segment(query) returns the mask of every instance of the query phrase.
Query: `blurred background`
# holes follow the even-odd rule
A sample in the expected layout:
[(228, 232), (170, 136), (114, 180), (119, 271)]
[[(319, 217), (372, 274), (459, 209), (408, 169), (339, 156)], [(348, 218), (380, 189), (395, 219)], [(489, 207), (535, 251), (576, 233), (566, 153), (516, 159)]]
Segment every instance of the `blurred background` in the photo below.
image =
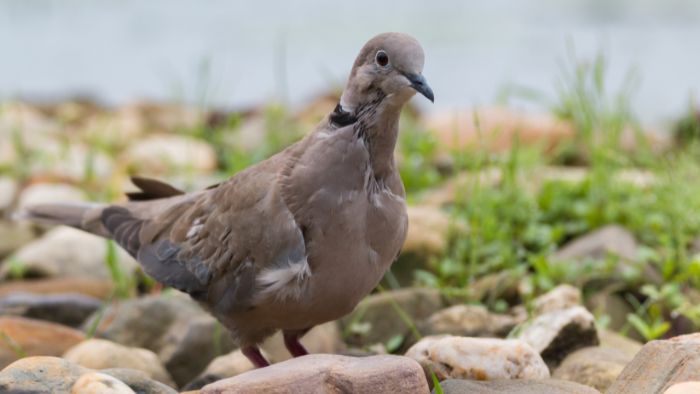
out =
[[(155, 176), (187, 191), (207, 187), (272, 155), (310, 132), (336, 105), (354, 58), (365, 41), (383, 31), (404, 31), (416, 37), (426, 49), (425, 75), (436, 94), (435, 105), (417, 96), (403, 113), (396, 157), (407, 192), (410, 229), (403, 252), (374, 294), (351, 316), (309, 333), (311, 352), (403, 353), (423, 335), (444, 334), (532, 339), (554, 376), (585, 383), (605, 392), (645, 342), (700, 330), (700, 83), (700, 2), (693, 0), (568, 0), (401, 2), (303, 0), (294, 2), (94, 1), (0, 0), (0, 368), (26, 355), (56, 355), (92, 368), (139, 367), (117, 356), (121, 348), (92, 342), (93, 337), (152, 351), (150, 377), (171, 386), (193, 388), (242, 371), (223, 328), (182, 294), (154, 283), (127, 254), (111, 242), (64, 227), (50, 228), (10, 220), (13, 213), (32, 203), (61, 201), (125, 201), (124, 192), (135, 190), (130, 175)], [(532, 328), (534, 322), (562, 322), (567, 340), (554, 353)], [(287, 357), (278, 339), (265, 347), (274, 361)], [(587, 356), (568, 357), (580, 348), (594, 348)], [(580, 376), (582, 363), (599, 372)], [(232, 357), (213, 366), (212, 359), (227, 354)]]

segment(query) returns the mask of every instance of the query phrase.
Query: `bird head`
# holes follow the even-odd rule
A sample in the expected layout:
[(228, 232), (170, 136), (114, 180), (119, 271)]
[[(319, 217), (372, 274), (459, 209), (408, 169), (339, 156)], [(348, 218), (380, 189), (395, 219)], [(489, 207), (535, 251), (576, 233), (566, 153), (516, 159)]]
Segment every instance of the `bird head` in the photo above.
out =
[(416, 93), (420, 93), (433, 103), (434, 99), (433, 92), (422, 74), (424, 63), (424, 52), (417, 40), (410, 36), (402, 33), (384, 33), (374, 37), (365, 44), (356, 59), (341, 101), (341, 106), (347, 110), (354, 110), (356, 106), (368, 100), (376, 99), (387, 100), (391, 103), (398, 105), (402, 105)]

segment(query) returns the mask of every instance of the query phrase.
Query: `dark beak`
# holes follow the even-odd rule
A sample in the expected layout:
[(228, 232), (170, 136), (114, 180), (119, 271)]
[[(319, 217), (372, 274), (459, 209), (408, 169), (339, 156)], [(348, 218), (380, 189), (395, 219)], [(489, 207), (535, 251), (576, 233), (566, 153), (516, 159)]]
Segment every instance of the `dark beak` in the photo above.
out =
[(423, 76), (419, 74), (407, 74), (405, 75), (411, 83), (411, 87), (424, 96), (432, 102), (434, 102), (434, 95), (432, 90)]

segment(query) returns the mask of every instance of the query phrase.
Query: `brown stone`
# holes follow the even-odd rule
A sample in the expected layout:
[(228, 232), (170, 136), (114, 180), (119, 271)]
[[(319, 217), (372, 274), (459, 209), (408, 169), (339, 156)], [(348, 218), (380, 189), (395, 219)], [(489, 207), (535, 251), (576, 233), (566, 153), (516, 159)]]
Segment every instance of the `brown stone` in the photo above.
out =
[(634, 359), (627, 365), (618, 378), (609, 389), (608, 394), (615, 394), (661, 393), (676, 383), (687, 381), (700, 380), (700, 334), (692, 334), (665, 340), (652, 341), (644, 345)]
[(52, 278), (48, 279), (44, 279), (13, 281), (0, 284), (0, 298), (9, 294), (19, 292), (45, 294), (76, 293), (85, 295), (100, 299), (106, 299), (112, 294), (114, 286), (111, 280), (106, 280), (83, 278)]
[(14, 361), (22, 357), (39, 355), (46, 356), (60, 356), (69, 348), (84, 340), (85, 336), (82, 332), (68, 327), (53, 323), (19, 317), (6, 317), (0, 317), (0, 367), (4, 367)]
[(593, 387), (604, 392), (616, 379), (628, 363), (632, 360), (632, 356), (626, 354), (616, 349), (601, 347), (587, 347), (576, 351), (565, 358), (561, 365), (554, 370), (552, 377), (554, 378), (572, 381)]
[(385, 393), (424, 394), (430, 392), (420, 365), (412, 359), (406, 357), (385, 355), (356, 358), (346, 356), (317, 354), (296, 358), (264, 368), (255, 370), (227, 379), (210, 384), (201, 389), (201, 394), (264, 393), (268, 394), (287, 393), (329, 393), (380, 394)]

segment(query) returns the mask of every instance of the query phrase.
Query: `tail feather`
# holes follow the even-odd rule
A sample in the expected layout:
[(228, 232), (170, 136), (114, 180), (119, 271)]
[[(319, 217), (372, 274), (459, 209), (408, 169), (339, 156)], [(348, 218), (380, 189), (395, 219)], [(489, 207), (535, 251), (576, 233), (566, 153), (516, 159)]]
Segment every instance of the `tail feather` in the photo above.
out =
[(26, 220), (41, 224), (52, 225), (65, 225), (80, 229), (100, 236), (109, 237), (109, 233), (102, 224), (100, 219), (102, 211), (109, 205), (103, 204), (81, 203), (53, 203), (51, 204), (39, 204), (29, 206), (14, 215), (15, 220)]

